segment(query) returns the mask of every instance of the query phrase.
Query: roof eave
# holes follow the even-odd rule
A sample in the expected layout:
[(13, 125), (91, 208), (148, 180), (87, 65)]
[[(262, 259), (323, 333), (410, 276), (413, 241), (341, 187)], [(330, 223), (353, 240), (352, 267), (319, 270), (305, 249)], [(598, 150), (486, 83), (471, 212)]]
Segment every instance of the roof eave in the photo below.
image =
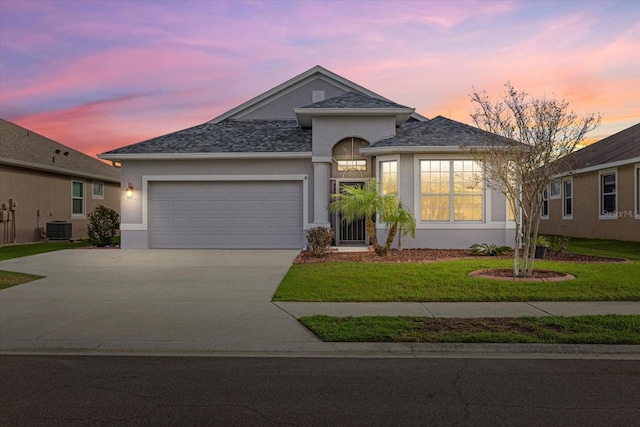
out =
[(97, 174), (75, 170), (52, 166), (45, 165), (8, 158), (4, 158), (0, 157), (0, 164), (6, 164), (12, 166), (21, 167), (29, 169), (59, 174), (64, 175), (81, 177), (104, 181), (116, 183), (120, 183), (120, 179), (105, 175)]
[(367, 147), (359, 149), (362, 155), (382, 155), (391, 154), (414, 153), (459, 153), (465, 151), (458, 146), (387, 146), (383, 147)]
[(312, 152), (221, 152), (219, 153), (142, 153), (120, 154), (113, 154), (105, 153), (98, 155), (98, 158), (119, 162), (129, 160), (204, 160), (227, 159), (288, 159), (311, 158)]
[(294, 108), (294, 112), (297, 116), (298, 124), (305, 129), (311, 127), (312, 118), (315, 116), (332, 117), (342, 117), (365, 116), (369, 117), (374, 116), (396, 116), (396, 127), (405, 122), (416, 110), (412, 108), (404, 108), (386, 107), (384, 108)]

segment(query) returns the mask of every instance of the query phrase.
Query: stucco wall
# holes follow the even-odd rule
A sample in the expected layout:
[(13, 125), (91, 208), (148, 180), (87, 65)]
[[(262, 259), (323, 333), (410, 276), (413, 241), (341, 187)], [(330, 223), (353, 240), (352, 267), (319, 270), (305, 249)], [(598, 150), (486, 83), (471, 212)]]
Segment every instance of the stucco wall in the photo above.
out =
[(376, 116), (357, 117), (351, 117), (319, 116), (312, 119), (313, 127), (313, 156), (328, 157), (332, 156), (332, 150), (335, 144), (345, 138), (350, 137), (356, 137), (361, 138), (369, 142), (370, 144), (382, 138), (395, 135), (395, 116), (375, 117)]
[[(96, 199), (92, 198), (92, 184), (94, 180), (50, 173), (2, 165), (0, 169), (0, 204), (7, 204), (10, 198), (17, 202), (16, 217), (15, 223), (17, 243), (33, 242), (41, 240), (38, 231), (39, 227), (46, 229), (46, 223), (54, 221), (70, 221), (72, 225), (72, 239), (87, 238), (87, 222), (86, 215), (93, 211), (95, 207), (102, 204), (120, 213), (120, 193), (119, 184), (101, 181), (104, 185), (104, 199)], [(72, 203), (71, 198), (73, 180), (85, 182), (85, 217), (79, 218), (71, 215)], [(0, 225), (0, 245), (5, 241), (5, 228), (4, 223)]]
[(563, 235), (574, 237), (636, 241), (640, 241), (640, 219), (636, 219), (634, 202), (634, 176), (635, 170), (633, 164), (617, 167), (617, 178), (618, 214), (604, 219), (600, 218), (600, 194), (599, 171), (594, 171), (573, 176), (573, 219), (562, 219), (563, 198), (551, 199), (549, 203), (549, 219), (543, 219), (540, 223), (539, 233)]
[(316, 79), (287, 93), (263, 106), (260, 107), (241, 117), (242, 120), (259, 119), (295, 119), (296, 117), (292, 107), (302, 107), (313, 103), (312, 95), (313, 91), (324, 91), (325, 99), (343, 95), (346, 91), (335, 86), (322, 79)]

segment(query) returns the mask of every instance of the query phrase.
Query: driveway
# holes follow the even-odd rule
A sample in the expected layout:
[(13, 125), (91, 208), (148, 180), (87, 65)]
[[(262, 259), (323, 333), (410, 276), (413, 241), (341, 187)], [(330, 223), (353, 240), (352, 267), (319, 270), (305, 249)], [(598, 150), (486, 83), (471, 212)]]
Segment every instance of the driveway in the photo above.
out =
[(0, 269), (42, 275), (46, 278), (4, 290), (0, 294), (0, 351), (107, 352), (119, 353), (206, 352), (278, 351), (309, 345), (314, 346), (320, 342), (290, 315), (269, 301), (296, 255), (297, 251), (154, 250), (83, 249), (54, 252), (0, 262)]

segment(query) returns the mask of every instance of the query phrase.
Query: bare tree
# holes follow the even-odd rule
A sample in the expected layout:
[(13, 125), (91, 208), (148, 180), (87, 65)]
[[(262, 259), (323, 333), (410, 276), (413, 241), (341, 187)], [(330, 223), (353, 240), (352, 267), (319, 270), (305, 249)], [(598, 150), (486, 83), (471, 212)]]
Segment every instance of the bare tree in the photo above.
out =
[(483, 163), (486, 183), (491, 188), (504, 194), (515, 219), (516, 230), (513, 271), (515, 277), (530, 277), (533, 270), (535, 245), (543, 204), (543, 192), (559, 173), (570, 173), (574, 167), (565, 156), (572, 153), (584, 139), (586, 135), (600, 124), (601, 116), (598, 112), (579, 117), (574, 111), (569, 110), (569, 101), (555, 99), (535, 98), (524, 92), (517, 91), (510, 83), (505, 83), (506, 91), (499, 100), (492, 102), (484, 91), (478, 93), (475, 89), (470, 96), (476, 110), (470, 115), (477, 127), (488, 132), (477, 147), (462, 147), (471, 153), (475, 160)]

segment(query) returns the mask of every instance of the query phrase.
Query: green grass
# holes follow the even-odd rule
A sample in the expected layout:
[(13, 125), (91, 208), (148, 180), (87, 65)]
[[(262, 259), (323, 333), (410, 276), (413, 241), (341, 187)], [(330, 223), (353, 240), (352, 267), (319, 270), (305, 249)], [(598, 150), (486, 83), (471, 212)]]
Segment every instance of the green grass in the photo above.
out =
[(28, 274), (5, 271), (0, 270), (0, 290), (1, 290), (24, 283), (42, 278), (42, 276), (32, 275)]
[[(71, 249), (92, 246), (89, 242), (85, 240), (70, 242), (47, 242), (28, 244), (11, 245), (0, 247), (0, 261), (49, 252), (67, 249)], [(0, 290), (4, 289), (38, 279), (43, 278), (41, 276), (12, 272), (0, 270)]]
[(476, 343), (538, 343), (561, 344), (640, 344), (640, 315), (606, 315), (597, 316), (559, 317), (560, 316), (492, 319), (436, 319), (420, 317), (351, 317), (343, 318), (324, 316), (312, 316), (299, 319), (302, 323), (324, 341), (339, 342), (436, 342), (449, 343), (453, 342)]
[(420, 264), (407, 263), (387, 264), (344, 262), (336, 263), (296, 264), (291, 267), (274, 296), (274, 301), (348, 301), (352, 302), (415, 301), (531, 301), (538, 300), (573, 301), (640, 300), (640, 262), (586, 264), (546, 261), (536, 261), (536, 268), (565, 272), (574, 275), (577, 279), (560, 282), (516, 282), (470, 277), (469, 272), (486, 268), (511, 268), (511, 260), (483, 258)]
[(636, 242), (609, 240), (586, 239), (578, 238), (572, 238), (566, 251), (583, 254), (625, 258), (633, 260), (640, 260), (640, 242)]
[(69, 242), (65, 241), (61, 242), (47, 242), (27, 244), (11, 245), (0, 247), (0, 261), (15, 258), (39, 254), (49, 252), (67, 249), (71, 249), (92, 246), (87, 240), (78, 240), (80, 241)]

